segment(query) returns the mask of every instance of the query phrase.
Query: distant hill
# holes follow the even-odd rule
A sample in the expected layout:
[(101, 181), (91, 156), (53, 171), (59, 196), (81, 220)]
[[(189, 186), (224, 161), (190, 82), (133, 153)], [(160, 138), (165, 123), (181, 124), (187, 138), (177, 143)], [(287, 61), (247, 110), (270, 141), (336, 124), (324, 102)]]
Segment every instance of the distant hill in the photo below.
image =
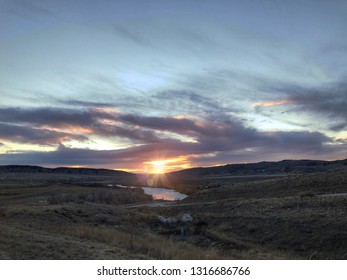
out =
[(56, 167), (58, 168), (47, 168), (38, 166), (22, 165), (6, 165), (4, 166), (0, 166), (0, 172), (12, 172), (35, 173), (45, 173), (68, 174), (73, 174), (96, 175), (116, 175), (132, 177), (136, 175), (128, 172), (115, 170), (105, 169), (82, 168)]
[(272, 175), (289, 174), (308, 173), (347, 168), (347, 159), (343, 160), (330, 161), (314, 160), (284, 160), (277, 162), (267, 162), (265, 161), (257, 163), (237, 164), (228, 164), (223, 166), (209, 167), (204, 167), (181, 170), (182, 171), (171, 172), (170, 175), (179, 176), (202, 176), (225, 175), (233, 175), (237, 176), (248, 175)]
[[(229, 164), (222, 166), (193, 168), (169, 173), (166, 175), (179, 176), (204, 176), (223, 175), (228, 176), (232, 175), (236, 176), (249, 175), (269, 175), (292, 174), (309, 173), (347, 168), (347, 159), (343, 160), (330, 161), (314, 160), (284, 160), (277, 162), (264, 162), (241, 164)], [(47, 168), (38, 166), (22, 165), (5, 165), (0, 167), (0, 172), (12, 172), (35, 173), (75, 174), (113, 176), (117, 175), (126, 178), (133, 178), (137, 175), (128, 172), (115, 170), (105, 169), (83, 168), (73, 168), (67, 167)]]

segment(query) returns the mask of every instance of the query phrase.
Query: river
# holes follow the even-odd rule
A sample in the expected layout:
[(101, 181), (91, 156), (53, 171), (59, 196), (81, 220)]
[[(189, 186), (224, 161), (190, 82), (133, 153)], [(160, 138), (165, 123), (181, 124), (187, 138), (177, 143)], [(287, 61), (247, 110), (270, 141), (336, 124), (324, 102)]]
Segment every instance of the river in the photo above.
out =
[[(161, 188), (141, 187), (144, 191), (144, 193), (152, 196), (154, 200), (161, 200), (170, 201), (181, 200), (187, 197), (188, 197), (188, 195), (175, 191), (171, 189)], [(136, 188), (132, 186), (116, 185), (117, 187), (126, 188)]]
[(158, 188), (142, 187), (143, 191), (144, 189), (145, 194), (152, 195), (153, 199), (156, 200), (163, 200), (170, 201), (181, 200), (187, 197), (188, 197), (188, 195), (180, 193), (171, 189), (162, 188)]

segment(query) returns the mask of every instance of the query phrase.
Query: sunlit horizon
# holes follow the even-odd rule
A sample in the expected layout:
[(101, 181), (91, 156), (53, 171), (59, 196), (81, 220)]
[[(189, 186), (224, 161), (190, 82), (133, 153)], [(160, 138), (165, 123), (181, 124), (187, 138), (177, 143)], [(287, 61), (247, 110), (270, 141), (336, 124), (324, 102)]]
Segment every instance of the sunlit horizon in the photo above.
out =
[(123, 170), (139, 173), (160, 174), (195, 167), (206, 167), (245, 162), (276, 161), (287, 159), (337, 160), (347, 158), (347, 94), (346, 72), (347, 66), (345, 26), (347, 26), (347, 5), (345, 1), (319, 1), (309, 0), (298, 3), (286, 1), (205, 1), (203, 5), (197, 5), (195, 0), (177, 1), (141, 1), (137, 0), (119, 1), (106, 0), (94, 1), (68, 1), (61, 6), (58, 1), (36, 0), (29, 4), (24, 1), (5, 1), (0, 11), (0, 94), (0, 163), (4, 165), (77, 166)]

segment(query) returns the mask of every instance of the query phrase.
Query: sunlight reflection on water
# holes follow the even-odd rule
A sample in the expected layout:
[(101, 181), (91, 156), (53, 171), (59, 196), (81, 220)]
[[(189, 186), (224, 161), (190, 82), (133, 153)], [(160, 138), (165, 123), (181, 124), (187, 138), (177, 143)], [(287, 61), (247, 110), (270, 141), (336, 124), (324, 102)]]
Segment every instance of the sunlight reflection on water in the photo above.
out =
[[(188, 195), (180, 193), (171, 189), (161, 188), (141, 187), (144, 191), (145, 194), (152, 195), (153, 199), (156, 200), (165, 200), (170, 201), (181, 200), (187, 197), (188, 197)], [(118, 183), (117, 187), (124, 188), (137, 188), (134, 186), (129, 186), (119, 185)], [(112, 184), (108, 184), (108, 186), (113, 186)]]
[(180, 193), (170, 189), (160, 188), (154, 188), (146, 187), (142, 187), (142, 188), (146, 194), (152, 195), (153, 199), (156, 200), (169, 200), (167, 201), (181, 200), (187, 197), (187, 195)]

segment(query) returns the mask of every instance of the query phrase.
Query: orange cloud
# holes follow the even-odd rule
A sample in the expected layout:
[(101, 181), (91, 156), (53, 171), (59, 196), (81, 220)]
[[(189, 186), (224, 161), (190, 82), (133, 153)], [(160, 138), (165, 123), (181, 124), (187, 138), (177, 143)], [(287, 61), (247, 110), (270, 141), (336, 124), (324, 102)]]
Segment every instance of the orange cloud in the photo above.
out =
[(284, 99), (280, 100), (271, 101), (263, 102), (256, 102), (252, 103), (252, 106), (255, 107), (267, 107), (283, 105), (287, 104), (291, 104), (294, 102), (292, 101), (287, 99)]
[(173, 116), (174, 119), (179, 119), (177, 120), (186, 119), (186, 117), (181, 115), (176, 115), (178, 116)]
[(69, 124), (65, 124), (60, 126), (56, 125), (57, 126), (53, 127), (50, 125), (41, 125), (37, 127), (40, 129), (45, 129), (50, 131), (61, 132), (76, 134), (92, 134), (93, 132), (94, 131), (90, 128), (82, 127), (77, 125)]
[(172, 158), (157, 158), (150, 161), (143, 162), (144, 166), (144, 171), (147, 173), (153, 173), (155, 174), (166, 173), (174, 171), (181, 169), (190, 168), (191, 164), (186, 160), (188, 160), (188, 156), (178, 156), (180, 157)]

